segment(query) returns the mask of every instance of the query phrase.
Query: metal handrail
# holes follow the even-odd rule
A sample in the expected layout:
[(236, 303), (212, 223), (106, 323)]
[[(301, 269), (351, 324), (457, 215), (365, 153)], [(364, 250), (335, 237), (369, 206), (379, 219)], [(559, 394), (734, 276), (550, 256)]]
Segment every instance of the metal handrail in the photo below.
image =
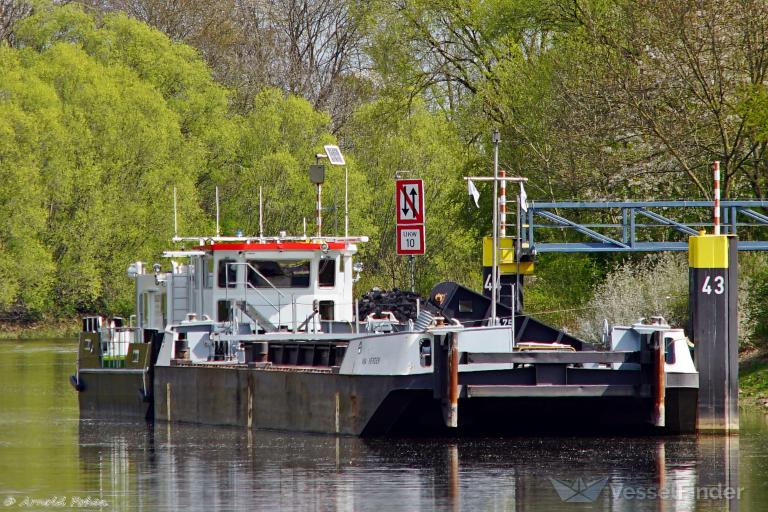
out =
[[(227, 262), (227, 267), (231, 265), (238, 266), (244, 266), (252, 270), (275, 290), (278, 294), (278, 306), (271, 302), (257, 287), (250, 283), (246, 276), (242, 281), (243, 285), (243, 299), (246, 304), (250, 304), (247, 294), (248, 290), (252, 290), (256, 292), (260, 298), (278, 314), (278, 326), (283, 322), (281, 318), (283, 305), (279, 301), (279, 297), (287, 298), (287, 296), (276, 287), (268, 278), (247, 262)], [(291, 304), (292, 307), (290, 324), (294, 326), (294, 331), (297, 323), (295, 309), (295, 298), (291, 297)], [(225, 277), (225, 296), (228, 300), (228, 292), (230, 285), (228, 272)], [(237, 287), (241, 282), (237, 278), (233, 284)]]
[[(639, 240), (638, 230), (642, 228), (667, 228), (678, 232), (679, 236), (688, 236), (698, 234), (700, 228), (705, 228), (713, 224), (694, 219), (676, 220), (668, 215), (649, 210), (653, 208), (680, 211), (714, 207), (714, 201), (697, 200), (693, 201), (607, 201), (585, 202), (546, 202), (528, 201), (524, 215), (521, 242), (531, 254), (550, 252), (614, 252), (681, 251), (688, 250), (688, 241), (671, 240), (666, 236), (653, 236), (647, 240)], [(728, 200), (720, 202), (724, 233), (736, 235), (738, 228), (768, 228), (768, 215), (755, 211), (756, 208), (768, 209), (768, 201), (758, 200)], [(583, 223), (566, 217), (564, 211), (603, 210), (621, 213), (621, 222), (609, 223)], [(573, 230), (586, 237), (586, 241), (538, 241), (540, 231), (552, 229), (561, 231)], [(764, 235), (762, 239), (740, 240), (737, 246), (738, 250), (768, 250), (768, 240)], [(619, 236), (610, 236), (592, 228), (620, 230)], [(541, 217), (549, 222), (537, 222)], [(639, 217), (647, 222), (638, 222)], [(743, 221), (739, 216), (746, 217)]]
[[(236, 266), (245, 266), (251, 269), (255, 272), (271, 286), (281, 297), (287, 297), (282, 292), (273, 285), (269, 279), (264, 276), (260, 272), (247, 262), (227, 262), (227, 268), (231, 265)], [(251, 284), (246, 277), (242, 282), (245, 290), (252, 289), (270, 306), (278, 312), (280, 311), (278, 307), (273, 304), (259, 289)], [(227, 273), (225, 277), (225, 282), (227, 293), (230, 287), (229, 275)], [(236, 279), (233, 284), (237, 287), (240, 283), (240, 280)], [(247, 302), (247, 292), (244, 298)]]
[[(234, 261), (232, 262), (227, 262), (227, 268), (231, 265), (241, 265), (246, 267), (255, 272), (257, 276), (261, 278), (274, 290), (283, 298), (287, 298), (283, 292), (273, 284), (268, 278), (252, 265), (246, 261)], [(247, 276), (244, 280), (245, 284), (256, 290), (258, 288), (249, 283)], [(229, 274), (227, 274), (226, 279), (227, 289), (229, 286)], [(235, 280), (235, 285), (239, 284), (239, 281)]]
[[(264, 294), (260, 292), (258, 288), (254, 287), (246, 280), (243, 284), (245, 285), (244, 288), (245, 291), (243, 299), (247, 302), (247, 292), (249, 289), (254, 291), (258, 294), (261, 299), (265, 301), (266, 305), (270, 306), (278, 313), (280, 309), (267, 298)], [(236, 281), (232, 284), (238, 285), (241, 283), (238, 281)], [(228, 300), (228, 290), (225, 296)], [(227, 279), (227, 285), (229, 282)]]
[[(139, 329), (134, 327), (101, 327), (98, 331), (100, 344), (99, 351), (101, 355), (101, 363), (103, 368), (119, 368), (124, 366), (129, 356), (128, 349), (132, 343), (138, 343), (136, 335)], [(130, 333), (125, 339), (121, 339), (120, 333)]]

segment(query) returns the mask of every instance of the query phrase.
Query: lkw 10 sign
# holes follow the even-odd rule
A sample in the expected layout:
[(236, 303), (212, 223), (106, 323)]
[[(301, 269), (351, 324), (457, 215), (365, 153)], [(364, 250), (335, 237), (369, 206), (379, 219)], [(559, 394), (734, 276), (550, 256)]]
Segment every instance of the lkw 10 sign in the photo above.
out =
[(424, 225), (415, 225), (413, 226), (397, 226), (397, 254), (402, 255), (421, 255), (425, 253), (424, 234)]
[(424, 206), (424, 192), (423, 181), (419, 179), (404, 179), (396, 181), (395, 198), (397, 225), (396, 234), (398, 255), (421, 255), (425, 253)]

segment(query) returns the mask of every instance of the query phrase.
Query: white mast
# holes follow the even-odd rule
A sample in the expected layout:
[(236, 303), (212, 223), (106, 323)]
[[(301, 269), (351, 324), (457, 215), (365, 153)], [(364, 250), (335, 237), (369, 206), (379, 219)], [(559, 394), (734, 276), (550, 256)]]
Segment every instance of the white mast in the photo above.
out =
[(216, 236), (219, 237), (220, 235), (220, 228), (219, 219), (220, 215), (219, 206), (219, 188), (217, 185), (215, 191), (216, 213)]
[[(498, 261), (498, 219), (499, 213), (498, 202), (498, 196), (494, 196), (494, 231), (492, 239), (493, 240), (492, 271), (491, 279), (494, 281), (491, 287), (492, 308), (491, 309), (492, 323), (495, 324), (497, 319), (496, 314), (496, 303), (498, 296), (496, 282), (499, 278)], [(500, 176), (497, 175), (493, 177), (489, 176), (480, 176), (464, 177), (464, 180), (475, 182), (494, 182), (494, 191), (498, 192), (498, 184), (502, 182), (523, 183), (529, 180), (522, 177)], [(518, 221), (518, 239), (520, 236), (520, 224)], [(498, 155), (496, 152), (495, 159), (495, 165), (496, 169)], [(519, 244), (516, 252), (519, 252)]]
[(492, 249), (493, 253), (492, 258), (492, 270), (491, 299), (492, 303), (491, 308), (491, 325), (497, 325), (497, 306), (498, 264), (497, 260), (498, 252), (498, 184), (498, 153), (500, 138), (500, 134), (497, 128), (492, 135), (492, 141), (494, 145), (494, 177), (493, 200), (493, 220)]
[(174, 216), (174, 238), (178, 237), (178, 232), (177, 209), (177, 190), (175, 186), (173, 189), (173, 194)]
[(344, 165), (345, 179), (345, 200), (344, 198), (345, 204), (345, 230), (344, 234), (345, 238), (349, 238), (349, 215), (348, 192), (348, 169), (346, 165)]
[(259, 235), (262, 240), (264, 238), (263, 227), (263, 204), (262, 185), (259, 188)]

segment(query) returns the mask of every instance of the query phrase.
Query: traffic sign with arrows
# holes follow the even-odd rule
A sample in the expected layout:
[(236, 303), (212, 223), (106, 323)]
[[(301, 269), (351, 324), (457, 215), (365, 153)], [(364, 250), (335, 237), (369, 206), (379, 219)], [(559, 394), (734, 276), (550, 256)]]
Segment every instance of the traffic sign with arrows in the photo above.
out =
[(424, 224), (424, 204), (423, 181), (419, 179), (409, 179), (405, 180), (396, 180), (396, 187), (397, 225), (420, 224)]

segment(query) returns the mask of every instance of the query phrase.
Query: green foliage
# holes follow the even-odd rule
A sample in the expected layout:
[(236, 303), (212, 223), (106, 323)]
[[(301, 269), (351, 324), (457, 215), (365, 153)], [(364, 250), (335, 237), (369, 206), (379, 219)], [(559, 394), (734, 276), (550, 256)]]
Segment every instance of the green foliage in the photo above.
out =
[(410, 269), (407, 258), (395, 255), (395, 178), (398, 173), (404, 178), (420, 178), (424, 180), (426, 209), (426, 242), (427, 254), (416, 258), (416, 287), (424, 294), (438, 281), (453, 280), (480, 288), (479, 238), (476, 231), (465, 224), (467, 211), (470, 207), (462, 174), (468, 161), (466, 150), (458, 138), (455, 126), (441, 115), (429, 112), (421, 102), (414, 102), (404, 116), (390, 115), (398, 107), (386, 99), (366, 105), (358, 110), (343, 134), (345, 143), (351, 147), (356, 163), (353, 174), (365, 176), (364, 188), (358, 189), (356, 207), (362, 207), (367, 224), (355, 224), (356, 228), (367, 228), (373, 242), (366, 245), (362, 255), (366, 269), (360, 289), (376, 286), (385, 288), (408, 287), (410, 282)]
[(768, 370), (768, 360), (762, 358), (752, 360), (739, 369), (739, 399), (754, 400), (760, 398), (762, 402), (768, 394), (768, 378), (766, 378)]
[[(43, 8), (19, 24), (17, 35), (20, 49), (1, 48), (3, 72), (0, 81), (0, 108), (5, 113), (3, 139), (11, 142), (2, 161), (2, 172), (20, 174), (7, 180), (0, 202), (12, 214), (4, 215), (2, 259), (12, 267), (2, 266), (6, 284), (2, 305), (15, 305), (34, 315), (50, 310), (63, 315), (95, 309), (113, 311), (130, 307), (131, 283), (121, 277), (128, 263), (136, 259), (154, 260), (172, 233), (171, 189), (179, 188), (181, 216), (194, 226), (200, 221), (196, 187), (199, 167), (206, 159), (205, 135), (211, 128), (211, 108), (219, 108), (221, 117), (226, 113), (223, 93), (217, 103), (211, 91), (221, 91), (192, 50), (173, 43), (141, 24), (118, 15), (105, 19), (102, 26), (75, 5)], [(163, 76), (146, 72), (152, 67), (173, 69), (179, 74)]]
[[(409, 287), (409, 260), (395, 255), (394, 176), (425, 179), (427, 210), (427, 255), (415, 259), (417, 288), (425, 294), (436, 282), (449, 279), (480, 289), (480, 236), (490, 233), (491, 193), (483, 184), (480, 210), (467, 197), (463, 175), (490, 174), (492, 160), (491, 129), (501, 130), (501, 168), (530, 178), (527, 188), (532, 200), (696, 198), (710, 195), (709, 161), (722, 159), (725, 196), (765, 196), (768, 161), (768, 52), (759, 43), (768, 15), (761, 3), (715, 2), (695, 11), (686, 3), (588, 0), (571, 4), (549, 0), (470, 0), (349, 3), (356, 48), (344, 49), (372, 66), (364, 72), (338, 68), (332, 71), (361, 96), (307, 99), (271, 89), (228, 90), (216, 82), (197, 50), (121, 13), (84, 9), (77, 3), (57, 4), (35, 1), (33, 14), (13, 25), (13, 47), (0, 46), (0, 272), (0, 311), (20, 316), (70, 315), (88, 311), (126, 312), (131, 306), (131, 284), (122, 273), (131, 260), (156, 261), (173, 232), (172, 191), (178, 189), (180, 235), (212, 233), (216, 187), (220, 189), (223, 234), (258, 233), (258, 189), (263, 189), (265, 234), (283, 232), (315, 234), (315, 190), (306, 173), (325, 143), (340, 143), (348, 161), (351, 233), (371, 236), (361, 255), (367, 268), (358, 287)], [(676, 256), (633, 259), (612, 269), (616, 256), (542, 255), (534, 279), (527, 279), (526, 308), (549, 322), (595, 337), (605, 316), (622, 323), (658, 312), (683, 324), (686, 269)], [(743, 266), (742, 282), (748, 291), (741, 331), (757, 344), (768, 337), (768, 272), (757, 262)], [(344, 169), (328, 166), (323, 192), (324, 234), (344, 234)], [(234, 62), (257, 62), (258, 54), (212, 65), (232, 76), (251, 77), (284, 68), (260, 62), (262, 69), (233, 69)], [(201, 41), (199, 50), (210, 59), (222, 55), (215, 41)], [(615, 223), (615, 214), (595, 213), (579, 219), (591, 223)], [(297, 73), (268, 83), (303, 81), (311, 71), (289, 68)], [(214, 26), (228, 26), (223, 3)], [(311, 105), (336, 104), (334, 112), (321, 112)], [(185, 12), (184, 23), (200, 23)], [(556, 231), (551, 239), (570, 236)]]
[(578, 332), (584, 339), (596, 341), (600, 339), (603, 328), (603, 323), (606, 319), (613, 325), (630, 325), (642, 318), (661, 315), (673, 326), (686, 327), (688, 315), (687, 305), (688, 281), (687, 261), (684, 255), (674, 253), (650, 254), (637, 262), (631, 260), (618, 265), (596, 286), (593, 297), (586, 304), (583, 312), (579, 319)]
[[(303, 232), (303, 220), (307, 218), (308, 234), (315, 233), (315, 189), (308, 179), (308, 169), (324, 144), (335, 143), (328, 130), (329, 118), (325, 114), (315, 111), (306, 100), (293, 96), (286, 97), (277, 89), (266, 89), (256, 96), (249, 114), (235, 119), (237, 137), (231, 159), (212, 173), (208, 183), (220, 184), (223, 199), (223, 218), (227, 219), (225, 227), (231, 233), (239, 229), (246, 233), (258, 233), (258, 201), (259, 187), (263, 188), (265, 233), (274, 234), (282, 230), (295, 234)], [(341, 190), (343, 199), (343, 176), (340, 170), (327, 167), (328, 185), (324, 187), (325, 204)]]
[(768, 343), (768, 263), (762, 254), (760, 258), (753, 256), (741, 264), (742, 275), (746, 269), (750, 276), (747, 297), (740, 305), (740, 311), (743, 315), (747, 328), (741, 330), (742, 337), (753, 346), (765, 347)]
[[(328, 130), (329, 116), (314, 110), (306, 100), (268, 89), (257, 95), (247, 116), (228, 113), (227, 91), (213, 80), (208, 67), (191, 47), (173, 42), (154, 29), (118, 13), (96, 18), (74, 3), (56, 7), (42, 2), (34, 14), (16, 25), (17, 48), (0, 47), (0, 173), (7, 185), (0, 189), (0, 273), (5, 285), (0, 293), (0, 309), (32, 317), (50, 312), (62, 316), (91, 311), (128, 313), (132, 307), (132, 285), (123, 272), (132, 260), (156, 261), (173, 234), (172, 189), (178, 189), (180, 234), (195, 235), (210, 232), (216, 186), (221, 185), (224, 232), (257, 231), (258, 186), (264, 186), (267, 233), (300, 231), (303, 217), (314, 219), (314, 191), (306, 176), (307, 167), (323, 144), (335, 142)], [(337, 194), (344, 181), (335, 174), (325, 196)], [(354, 173), (350, 181), (355, 191), (363, 188), (364, 177)], [(303, 198), (304, 209), (294, 207), (297, 198)]]
[(578, 329), (579, 319), (591, 311), (584, 309), (594, 293), (592, 283), (599, 282), (604, 276), (603, 266), (594, 256), (581, 254), (542, 254), (536, 264), (535, 276), (524, 278), (524, 302), (525, 310), (535, 317), (549, 324), (566, 327), (571, 333)]
[[(8, 310), (14, 306), (22, 310), (39, 311), (45, 307), (52, 282), (52, 272), (51, 255), (40, 237), (45, 224), (46, 212), (42, 197), (42, 183), (37, 170), (39, 163), (36, 148), (41, 142), (39, 134), (39, 119), (26, 113), (17, 105), (0, 101), (0, 181), (4, 184), (0, 189), (0, 279), (4, 283), (0, 292), (0, 308)], [(10, 53), (6, 48), (0, 48), (0, 61)]]

